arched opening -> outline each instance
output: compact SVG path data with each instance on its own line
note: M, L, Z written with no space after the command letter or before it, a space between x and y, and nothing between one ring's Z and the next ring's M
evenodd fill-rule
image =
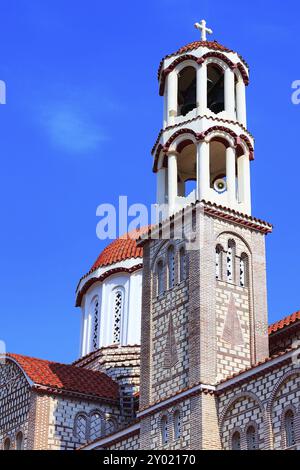
M113 292L113 344L121 344L122 340L122 326L124 306L124 289L122 288L116 288Z
M249 283L249 265L248 256L246 253L242 253L240 260L240 286L243 287L248 287Z
M4 442L4 450L7 451L11 449L11 443L10 438L6 438Z
M181 415L179 410L176 410L174 414L174 434L175 440L176 440L180 439L181 435Z
M181 70L178 75L178 115L184 116L197 107L196 100L196 70L193 66L188 66Z
M220 194L224 193L227 189L226 174L226 146L224 142L218 140L214 140L210 142L210 187Z
M168 423L168 418L165 414L161 419L161 435L162 443L163 445L167 444L169 440Z
M24 446L23 443L24 445L23 434L21 431L17 433L16 440L16 450L23 450Z
M87 420L87 416L82 414L83 415L78 415L75 420L74 429L74 434L78 441L83 442L81 443L86 442L88 436L87 435L88 429Z
M252 426L249 426L246 433L247 443L247 449L250 450L256 450L258 447L258 442L257 444L258 438L257 440L257 435L255 427L251 425Z
M99 340L100 320L100 312L99 297L97 296L92 300L91 305L91 315L93 328L92 333L92 351L94 351L98 349L99 345Z
M236 246L234 240L230 240L228 241L227 260L227 282L229 282L234 283L235 279L235 260Z
M168 249L168 285L169 289L172 289L174 287L175 283L175 252L174 247L172 244Z
M217 114L225 110L224 87L224 73L221 68L214 64L209 64L207 68L207 106L213 113Z
M186 253L184 247L183 247L180 249L179 256L180 278L180 282L182 282L185 280L186 280L187 275L186 264Z
M223 266L222 253L223 255L223 248L221 245L217 245L216 250L216 279L218 280L222 280Z
M232 440L232 450L241 450L241 437L239 432L237 431L233 433Z
M163 262L161 259L157 264L157 294L158 296L163 294L164 290L164 276L163 278L164 271Z
M285 435L286 445L287 447L291 447L295 445L296 441L295 440L295 423L294 414L292 410L289 410L285 413L284 418L284 425Z
M179 144L177 148L178 156L177 160L178 174L178 196L185 197L191 194L195 190L197 185L196 178L197 163L196 162L196 154L197 156L196 146L193 142L189 140L185 140Z

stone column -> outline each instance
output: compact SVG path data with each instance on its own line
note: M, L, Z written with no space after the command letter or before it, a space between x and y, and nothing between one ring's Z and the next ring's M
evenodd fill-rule
M176 151L169 151L168 154L168 195L169 213L173 213L174 210L176 205L176 198L178 194L178 183L177 160L177 155L178 155Z
M226 174L227 186L228 200L229 204L234 204L236 201L236 166L235 149L231 146L226 149Z
M205 62L201 64L197 70L197 103L198 115L204 115L207 109L207 65Z
M197 196L199 200L206 199L208 196L210 185L210 143L204 140L197 144Z
M237 114L237 119L245 128L247 125L246 104L246 87L244 82L242 78L240 78L237 83L236 86L236 96L237 104L236 102Z
M165 183L165 179L166 169L164 168L162 168L158 170L157 175L157 204L160 205L164 204L165 202L165 194L166 190Z
M239 202L243 203L248 214L250 215L251 211L251 197L250 174L250 166L249 155L245 154L238 158L238 184L239 198Z
M235 119L235 76L233 71L228 67L227 67L225 71L224 84L225 109L225 110L227 114L230 119Z
M168 74L167 87L167 107L168 111L167 115L168 119L168 125L172 125L174 123L174 119L177 115L178 103L178 78L177 74L175 70L174 70Z

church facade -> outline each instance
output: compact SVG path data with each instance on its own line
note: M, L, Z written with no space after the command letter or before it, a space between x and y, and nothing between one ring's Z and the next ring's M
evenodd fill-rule
M211 450L300 449L300 311L288 316L272 325L268 325L265 238L272 230L272 224L252 216L250 167L254 159L254 139L247 127L246 90L249 83L249 67L240 55L215 41L207 41L206 34L211 32L204 21L195 25L202 33L201 41L190 43L162 60L158 70L159 91L164 100L163 126L153 148L153 169L157 179L157 224L131 232L114 241L105 248L87 274L81 278L76 290L76 306L81 308L81 357L72 364L61 364L13 354L2 356L0 366L0 444L2 449L87 450Z

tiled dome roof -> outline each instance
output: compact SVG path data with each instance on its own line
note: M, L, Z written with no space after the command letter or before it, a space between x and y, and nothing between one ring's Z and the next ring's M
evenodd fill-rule
M127 259L134 258L141 258L143 255L143 251L142 247L137 247L136 241L139 237L148 231L148 227L144 227L139 230L135 230L130 232L115 240L106 247L101 253L92 267L91 270L92 272L100 267L108 266Z

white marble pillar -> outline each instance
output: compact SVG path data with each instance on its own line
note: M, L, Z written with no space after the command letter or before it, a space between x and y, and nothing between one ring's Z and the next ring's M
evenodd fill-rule
M224 88L225 106L225 110L228 115L229 118L233 120L235 119L235 76L233 71L228 67L227 67L225 71L224 82Z
M236 102L237 112L237 119L245 128L247 125L246 102L246 87L244 82L242 78L240 78L237 83L236 86L236 96L237 104Z
M168 197L169 211L171 214L174 210L176 205L176 199L178 195L178 183L177 160L177 155L178 155L176 151L172 151L168 152Z
M236 153L234 148L229 146L226 150L226 174L227 188L228 200L229 204L235 204L236 202Z
M210 177L210 143L204 140L197 144L197 196L199 200L205 199L209 199Z
M172 125L174 123L174 119L177 115L178 109L178 77L175 69L168 74L167 85L167 106L168 110L167 114L168 120L168 125Z
M250 173L250 164L249 155L245 154L238 158L238 184L239 198L239 202L243 203L245 210L248 215L251 215L251 196Z
M204 115L207 109L207 65L204 61L203 65L202 63L197 70L197 103L198 115Z
M164 204L165 203L166 189L165 185L165 181L166 175L165 177L166 172L166 168L162 168L158 170L157 175L157 204L160 205Z

